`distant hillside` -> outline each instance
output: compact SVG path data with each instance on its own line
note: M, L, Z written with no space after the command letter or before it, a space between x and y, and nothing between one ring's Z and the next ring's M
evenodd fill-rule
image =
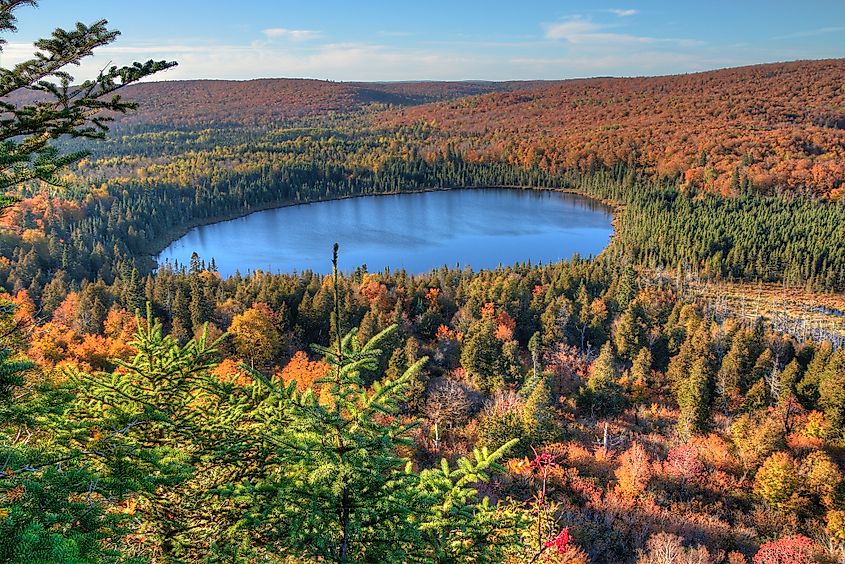
M529 167L536 166L551 170L635 161L664 176L682 175L687 186L733 194L749 184L759 191L811 192L839 199L845 194L845 59L759 65L684 75L632 78L601 78L540 82L435 82L349 83L302 79L262 79L246 81L199 80L146 83L127 88L126 96L141 103L138 111L119 118L118 124L161 127L252 126L273 124L283 120L357 111L377 103L392 106L371 116L373 125L387 128L426 123L435 132L422 149L441 150L448 142L471 158L503 159Z
M405 106L526 87L535 83L510 82L431 82L367 83L349 83L304 79L258 79L246 81L200 80L152 82L127 87L124 94L127 98L139 101L139 110L119 118L119 125L134 124L185 126L226 125L261 125L291 118L357 110L374 103L392 104Z
M529 91L502 92L392 111L382 117L385 125L407 125L422 121L433 124L443 136L475 137L471 151L545 168L587 167L597 159L608 164L635 158L662 175L683 174L687 184L722 192L734 191L747 177L756 188L765 190L785 188L842 197L845 178L845 59L760 65L685 75L645 78L602 78L564 81L537 85Z

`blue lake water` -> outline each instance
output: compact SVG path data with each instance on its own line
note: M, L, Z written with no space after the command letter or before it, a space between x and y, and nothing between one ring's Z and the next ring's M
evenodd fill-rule
M470 267L476 270L530 261L534 264L569 259L574 253L594 257L606 247L612 234L610 209L596 202L576 195L547 191L504 189L461 189L434 192L363 197L298 205L257 212L241 218L194 228L166 248L158 257L159 263L187 265L194 251L206 262L213 257L222 276L257 270L288 272L310 270L320 273L330 272L331 247L336 240L340 245L340 267L346 272L365 264L370 272L403 268L414 274L444 266Z

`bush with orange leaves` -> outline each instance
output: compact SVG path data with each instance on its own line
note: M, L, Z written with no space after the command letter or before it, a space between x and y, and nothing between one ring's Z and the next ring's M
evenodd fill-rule
M247 386L254 382L252 378L240 364L231 359L226 358L222 362L212 369L211 373L225 383L231 383L240 386Z
M615 472L617 483L616 490L620 494L631 499L635 499L641 496L646 490L653 475L653 468L651 458L643 446L635 441L620 457L620 465Z
M324 378L328 375L330 368L328 364L322 360L318 361L311 361L306 353L302 351L298 351L278 374L278 378L287 383L296 382L297 388L301 391L316 387L316 383Z
M100 335L89 334L81 335L81 340L70 344L68 351L71 357L80 364L88 369L99 370L108 370L112 368L110 350L110 340Z

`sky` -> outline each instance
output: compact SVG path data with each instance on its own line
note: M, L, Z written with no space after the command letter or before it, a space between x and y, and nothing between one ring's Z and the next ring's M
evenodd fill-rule
M609 1L521 0L517 1L407 0L377 1L343 0L39 0L39 7L18 9L18 32L7 36L0 62L4 67L31 55L33 41L57 28L105 19L123 34L114 44L101 48L78 69L77 76L86 77L108 64L126 64L136 60L176 60L180 65L154 78L162 80L209 78L242 79L269 77L302 77L346 81L559 79L598 76L632 76L673 74L767 62L845 57L845 3L841 0L708 0L663 2L652 0Z

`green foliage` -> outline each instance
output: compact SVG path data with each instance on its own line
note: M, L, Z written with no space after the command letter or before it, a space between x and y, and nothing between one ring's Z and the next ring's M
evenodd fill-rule
M743 414L730 426L731 438L741 461L746 469L750 470L755 468L772 453L784 446L784 432L780 423L764 413Z
M503 387L505 380L502 370L501 344L495 337L496 325L493 319L484 319L473 325L466 339L461 352L461 364L477 387L484 392L491 392Z
M0 351L0 381L3 385L0 400L0 457L3 461L0 478L0 561L29 563L48 562L81 562L115 560L118 554L105 546L106 541L123 534L122 516L108 513L106 499L118 493L111 481L102 479L89 461L94 454L70 447L64 439L69 427L67 420L60 416L67 404L68 396L64 391L45 388L22 393L25 385L24 376L32 373L33 364L4 346ZM15 309L5 303L0 312L4 325ZM4 334L4 341L15 341L16 326L12 324L13 329Z
M821 376L818 390L819 394L819 405L823 410L830 426L832 438L845 439L845 349L839 349L829 356L827 366Z
M616 348L620 357L627 360L633 360L635 355L647 344L646 339L646 324L644 318L644 313L638 304L635 302L630 304L616 323L613 337Z
M426 510L419 519L420 538L413 556L424 561L443 562L475 561L482 562L502 561L504 555L519 539L519 532L526 526L524 514L511 508L491 506L487 498L478 501L478 492L474 484L488 482L492 471L503 471L496 463L519 442L515 439L504 443L491 453L486 447L474 450L472 459L459 458L456 469L452 469L446 460L442 458L440 467L423 470L420 474L416 500Z
M144 518L144 533L148 544L168 557L183 556L203 543L195 525L212 506L204 506L203 491L211 486L208 482L200 484L206 469L222 461L210 461L209 457L227 431L219 416L222 390L208 372L215 364L217 342L210 343L204 335L181 346L172 336L164 334L162 324L151 316L148 311L147 320L140 320L130 346L137 352L129 362L118 362L119 369L111 373L75 373L72 382L79 391L76 408L69 414L79 423L73 438L83 450L103 453L96 461L100 470L120 493L120 498L131 496Z
M512 450L510 455L515 457L529 455L530 451L530 442L532 438L529 434L525 421L518 410L513 409L502 411L494 411L483 416L479 422L478 444L483 447L497 449L502 445L506 444L512 439L518 439L518 447Z
M797 383L796 390L799 399L804 406L808 408L817 403L819 398L819 386L828 363L833 351L831 343L826 341L820 344L813 349L813 355L801 380Z
M528 396L522 409L522 416L527 435L537 444L544 444L553 442L560 433L557 424L552 395L546 378L542 377L533 388Z
M85 157L84 151L60 154L50 141L61 137L102 138L107 130L108 112L124 113L136 107L133 103L125 101L116 93L126 86L162 70L172 67L175 63L163 61L150 61L123 67L113 66L100 72L96 78L74 83L74 79L66 69L91 55L95 49L112 43L120 33L108 29L105 19L88 26L78 23L73 30L56 29L50 38L35 41L36 52L33 58L20 62L10 69L0 68L0 107L4 114L0 122L0 190L34 179L56 185L60 183L56 172ZM16 20L14 11L24 5L36 6L35 1L10 1L0 5L0 32L14 32ZM10 99L27 91L37 94L36 101L28 104L16 104ZM5 198L0 207L8 206L11 199Z
M712 360L706 357L699 357L693 364L691 373L676 384L676 395L680 411L678 422L678 431L683 438L706 431L709 425L713 382L712 365Z
M333 370L321 384L326 393L320 400L311 389L299 394L293 385L282 388L256 374L266 392L260 425L271 452L263 460L262 471L251 480L236 484L229 495L249 508L237 527L271 552L281 556L339 561L459 560L466 555L495 555L502 549L495 539L507 533L515 518L479 499L474 484L489 479L489 472L497 469L496 462L517 441L507 441L492 453L485 448L475 451L474 460L460 459L454 470L444 460L440 468L425 470L419 474L412 472L409 461L399 453L416 422L404 423L397 417L402 396L427 359L422 357L398 377L379 379L366 389L361 378L362 371L376 369L381 351L379 347L397 328L392 325L362 345L352 330L334 348L314 347L326 357Z
M618 381L620 375L616 363L616 359L611 343L607 342L602 348L599 355L590 368L590 374L585 386L581 387L578 398L578 407L587 408L594 417L612 417L620 413L625 408L625 401L624 390Z

